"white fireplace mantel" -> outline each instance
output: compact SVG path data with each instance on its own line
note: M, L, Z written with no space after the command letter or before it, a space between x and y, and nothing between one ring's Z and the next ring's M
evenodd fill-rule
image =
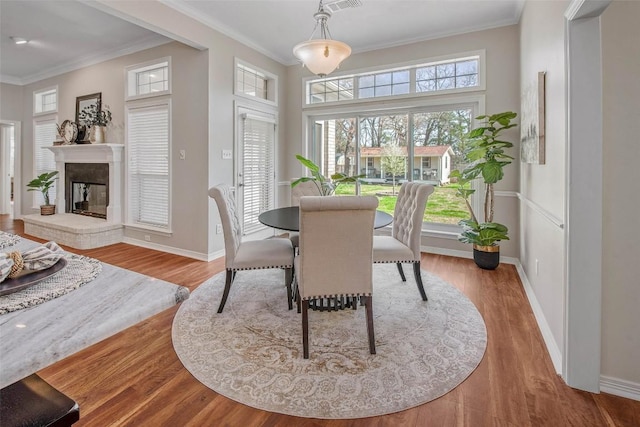
M56 169L59 173L58 183L65 183L65 163L108 163L109 167L109 205L107 208L107 221L113 223L123 223L123 197L124 193L123 178L124 144L78 144L74 145L67 145L51 146L45 147L55 154ZM65 206L65 184L56 186L56 206Z

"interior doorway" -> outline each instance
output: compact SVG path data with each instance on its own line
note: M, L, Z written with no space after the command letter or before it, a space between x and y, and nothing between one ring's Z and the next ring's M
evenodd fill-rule
M9 214L15 219L19 218L20 206L20 190L21 186L20 177L20 139L21 129L20 122L7 120L0 120L0 214L4 215Z

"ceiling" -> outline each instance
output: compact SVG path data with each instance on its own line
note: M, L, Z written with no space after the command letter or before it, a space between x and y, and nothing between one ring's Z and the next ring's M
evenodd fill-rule
M44 1L0 0L0 80L7 83L24 84L167 42L165 37L91 7L91 3L68 0ZM339 10L328 20L332 37L350 45L355 53L473 31L514 24L518 22L525 0L361 0L362 6ZM310 38L315 22L313 15L318 7L318 0L159 0L164 4L180 11L286 65L297 63L291 52L294 45ZM10 36L31 40L27 45L16 45ZM336 0L324 0L327 4Z

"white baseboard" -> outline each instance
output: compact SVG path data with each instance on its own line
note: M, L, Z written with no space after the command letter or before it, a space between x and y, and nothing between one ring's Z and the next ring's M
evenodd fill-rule
M600 391L614 395L640 401L640 384L616 378L600 375Z
M555 369L557 374L562 375L562 370L563 356L554 338L549 325L527 277L522 267L521 263L517 260L515 264L518 273L523 285L526 294L540 330Z
M125 236L121 242L133 245L146 248L160 251L195 259L200 261L204 261L208 262L218 257L218 256L211 258L211 256L217 254L206 254L159 244L157 243L143 241Z

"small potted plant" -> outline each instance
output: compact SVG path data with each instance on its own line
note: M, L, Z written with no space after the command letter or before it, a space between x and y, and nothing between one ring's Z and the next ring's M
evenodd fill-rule
M350 182L356 182L359 178L363 178L365 175L348 176L342 173L332 174L330 180L321 174L319 166L310 160L300 155L296 155L296 159L311 172L312 176L310 177L302 177L292 182L290 187L294 187L302 182L313 181L318 188L320 195L327 196L333 195L339 184Z
M458 222L464 228L458 239L461 242L473 244L474 260L480 268L492 270L498 266L500 254L498 241L509 240L508 229L505 225L493 221L494 213L494 184L501 180L504 175L503 169L512 162L513 157L505 153L505 149L513 147L513 143L499 139L502 132L518 125L511 122L517 117L517 113L508 111L501 113L476 117L477 120L484 120L483 125L472 130L463 137L467 143L464 155L464 159L467 166L461 171L455 170L450 173L450 178L456 178L458 183L457 196L463 198L470 214L470 218ZM485 186L483 222L481 222L473 210L469 198L476 191L467 185L473 180L481 177Z
M112 114L109 109L109 105L103 105L100 100L86 107L79 113L79 120L83 122L91 128L92 142L99 143L103 143L106 139L106 127L112 120Z
M50 204L49 191L57 178L58 170L41 174L32 180L27 185L29 191L39 191L42 193L44 200L44 205L40 205L41 215L51 215L55 214L55 204Z

